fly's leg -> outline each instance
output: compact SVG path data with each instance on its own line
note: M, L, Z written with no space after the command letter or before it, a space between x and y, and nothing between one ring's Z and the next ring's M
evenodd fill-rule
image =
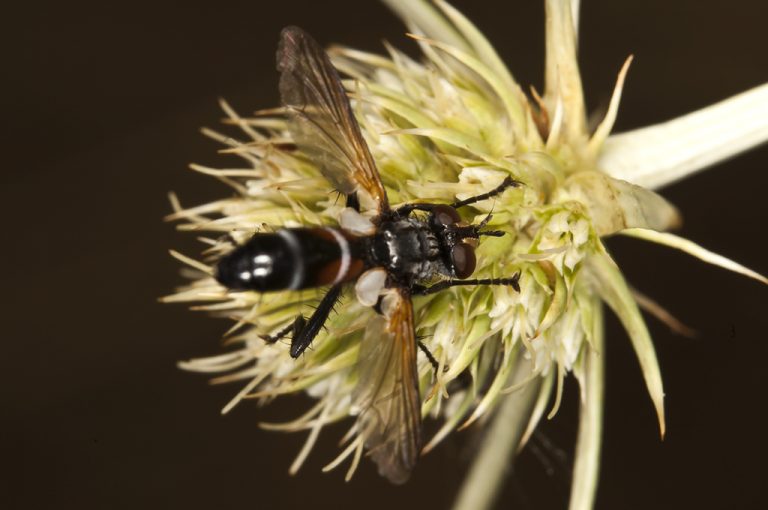
M439 369L439 363L438 361L421 340L416 343L420 349L425 355L432 366L434 371L434 376L436 379ZM444 370L448 369L447 365Z
M298 315L296 319L274 335L260 335L260 338L269 343L274 343L292 333L294 337L302 331L306 325L306 320L303 315Z
M481 201L498 195L502 193L507 189L511 187L517 187L523 184L507 176L500 185L488 192L468 198L449 205L455 209ZM442 204L424 203L409 203L402 206L395 210L396 214L401 217L407 217L414 211L418 211L431 212L437 206Z
M460 286L491 285L511 286L515 291L520 292L519 280L522 273L518 272L510 278L475 279L469 280L448 280L437 283L429 287L426 287L417 285L413 287L411 291L413 295L428 295L436 293L451 287Z
M360 205L359 200L356 193L353 192L346 196L346 206L351 208L357 212L360 212Z
M290 352L291 357L296 358L302 354L318 334L323 327L340 296L342 288L341 283L331 287L306 323L301 315L294 323L293 335L291 343Z
M492 190L488 192L456 202L452 204L452 208L458 208L491 198L500 194L510 187L517 187L523 184L507 176L502 182L502 183Z
M410 204L405 204L395 210L395 215L402 218L408 217L413 211L418 211L431 212L436 206L441 204L423 203L408 203Z
M308 320L302 315L298 315L294 321L278 332L273 335L262 335L259 337L269 343L274 343L291 333L291 343L290 354L293 358L297 358L309 347L311 343L323 327L340 296L341 289L341 285L335 285L327 292L314 312Z

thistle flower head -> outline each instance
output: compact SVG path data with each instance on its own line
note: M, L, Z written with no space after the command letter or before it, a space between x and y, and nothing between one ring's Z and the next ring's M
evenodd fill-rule
M476 278L501 278L520 273L520 292L508 286L457 287L413 299L416 333L437 362L437 370L426 356L417 357L423 416L443 423L426 445L427 452L452 431L488 417L502 401L516 401L524 410L504 425L521 446L543 415L557 412L565 376L573 372L581 385L583 406L578 462L584 467L573 498L591 501L596 478L595 440L599 446L602 393L602 302L617 312L633 344L664 433L663 389L653 348L633 294L600 239L621 232L688 250L700 257L762 279L744 268L662 232L680 224L677 210L653 190L613 177L610 165L620 157L620 145L609 138L631 58L622 66L607 114L595 130L588 130L576 54L576 25L569 1L547 0L546 86L541 96L535 91L527 95L478 29L447 3L386 1L405 21L422 57L415 59L387 44L384 56L339 47L329 50L334 64L348 79L344 82L357 119L393 206L413 202L451 203L490 191L509 176L524 184L462 209L464 220L506 233L502 237L483 237L477 248ZM255 233L286 227L338 224L344 205L311 158L295 149L288 119L280 108L243 118L222 101L228 122L242 130L238 139L206 131L246 163L240 168L217 169L192 166L232 187L230 197L197 207L183 208L173 199L181 229L212 233L204 239L210 246L201 262L176 254L181 260L200 271L194 281L166 300L199 302L198 308L235 320L227 335L229 353L182 363L186 369L217 374L215 382L241 381L242 387L224 413L245 397L268 401L282 394L305 392L318 401L306 414L286 423L261 425L272 430L309 431L307 442L290 469L298 470L325 424L359 415L353 395L359 378L357 361L364 328L378 313L347 292L306 355L294 360L283 342L269 343L262 339L283 329L299 314L309 315L324 289L264 293L227 291L214 280L212 266L220 256ZM346 445L328 469L351 457L349 477L364 452L364 443L352 419Z

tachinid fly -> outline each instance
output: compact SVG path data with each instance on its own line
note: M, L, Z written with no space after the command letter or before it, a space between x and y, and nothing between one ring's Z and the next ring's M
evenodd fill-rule
M309 320L301 316L266 340L272 342L291 335L290 355L297 358L316 337L344 289L353 284L359 302L375 308L376 316L365 328L358 361L359 382L352 401L360 408L357 427L381 474L397 484L407 480L415 464L421 445L421 407L416 361L417 352L411 296L426 295L457 285L509 285L519 291L518 274L509 278L470 280L476 265L474 247L481 236L501 236L504 232L483 230L491 216L476 226L463 223L456 209L497 195L519 183L510 178L484 194L451 204L409 203L392 209L374 161L365 142L337 72L322 48L304 31L294 26L283 29L277 56L282 103L291 117L290 130L295 143L337 190L346 196L347 206L340 215L338 228L323 227L287 228L271 233L259 233L220 259L216 268L216 279L229 289L263 292L331 286ZM358 198L363 194L374 207L372 220L361 214ZM425 285L437 277L443 277L439 284Z

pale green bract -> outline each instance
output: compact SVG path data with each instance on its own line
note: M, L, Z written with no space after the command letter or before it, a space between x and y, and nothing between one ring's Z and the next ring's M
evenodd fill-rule
M571 508L591 508L597 484L603 402L602 303L608 304L627 329L664 434L663 386L653 346L635 297L601 242L601 236L622 233L664 244L767 283L765 277L665 231L680 223L676 208L646 186L659 187L768 139L768 89L764 86L691 116L634 132L610 136L629 62L622 68L606 117L594 132L588 132L576 51L576 1L546 0L546 88L533 105L480 31L451 6L441 1L384 0L405 22L424 56L418 62L388 45L386 57L338 47L330 51L335 65L351 79L345 81L357 117L393 205L416 200L448 203L491 190L509 175L525 184L476 205L464 219L477 223L493 211L491 226L508 234L500 238L484 238L478 248L477 278L507 277L521 271L520 294L507 287L456 288L414 300L417 332L441 365L436 372L422 355L418 361L424 417L443 420L443 426L424 447L428 451L450 432L500 408L489 433L455 508L485 508L491 504L510 451L522 447L543 415L555 415L566 375L573 372L581 387L581 412ZM194 281L165 300L198 303L196 308L235 319L226 341L235 348L226 354L182 363L184 369L217 374L216 382L241 381L244 385L223 413L245 397L267 401L281 394L305 391L318 401L306 414L287 424L261 424L266 429L308 432L308 440L289 470L298 471L324 425L356 414L351 398L357 380L356 359L363 328L376 312L359 304L350 292L306 355L295 361L284 344L266 344L258 335L274 333L300 313L307 315L323 290L275 293L229 292L214 281L209 264L174 254L197 271ZM244 119L222 102L230 123L243 130L240 140L205 131L247 162L245 168L217 169L192 166L232 186L236 196L193 208L183 208L172 198L181 230L228 233L241 242L255 232L286 226L336 224L342 205L311 161L283 148L291 140L286 120L278 109ZM695 146L672 142L698 139L690 134L708 119L710 140L718 134L717 118L742 115L723 138L749 141ZM350 457L349 478L363 455L363 444L352 425L343 452L326 467L331 469ZM205 260L209 262L229 248L213 236ZM473 382L469 387L449 384L468 371ZM659 139L666 144L663 151L650 146ZM651 303L650 312L664 312Z

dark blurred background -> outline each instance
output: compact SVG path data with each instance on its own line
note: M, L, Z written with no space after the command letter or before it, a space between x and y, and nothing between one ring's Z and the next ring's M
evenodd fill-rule
M224 418L218 412L238 388L209 386L204 377L177 370L176 360L219 353L219 339L228 324L156 300L182 281L168 248L196 254L201 245L161 220L170 211L166 192L174 189L189 206L230 192L214 180L188 171L188 162L222 165L217 145L198 134L199 126L216 126L221 117L216 98L225 97L241 112L277 105L274 53L280 28L289 24L301 25L321 40L380 52L382 39L413 49L397 19L377 2L286 0L278 2L55 2L16 3L5 8L2 87L3 143L0 205L7 222L3 254L2 394L0 508L337 508L448 507L465 473L473 433L459 433L421 461L409 485L394 487L378 478L367 461L351 483L343 483L343 470L323 475L319 469L337 454L336 442L347 425L326 430L303 470L294 478L286 473L305 436L260 431L257 421L293 418L309 403L301 397L283 399L264 409L246 403ZM697 339L680 338L649 317L665 381L668 436L660 442L652 406L628 340L614 318L609 317L605 441L598 508L765 508L766 413L768 289L755 282L641 241L618 239L609 243L631 282L701 333ZM675 117L768 81L765 32L768 4L760 0L623 2L587 0L582 9L581 63L589 105L595 109L607 103L619 67L628 54L635 54L617 123L624 130ZM766 274L766 146L663 190L686 216L681 234ZM570 380L563 409L517 462L497 507L529 509L566 508L578 401L577 386ZM455 2L489 37L522 84L542 85L543 7L538 1L462 2Z

